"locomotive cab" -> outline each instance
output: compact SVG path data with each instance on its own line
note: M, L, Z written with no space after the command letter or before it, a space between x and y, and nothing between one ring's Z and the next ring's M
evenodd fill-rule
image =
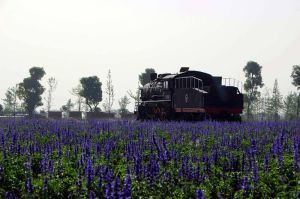
M181 115L186 118L191 118L204 117L205 110L204 107L204 98L207 93L207 92L203 90L203 81L200 79L193 76L187 76L183 77L179 77L175 79L175 87L173 95L173 108L177 115Z

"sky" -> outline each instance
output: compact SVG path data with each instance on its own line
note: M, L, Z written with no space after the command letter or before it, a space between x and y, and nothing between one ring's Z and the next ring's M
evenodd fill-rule
M272 88L276 77L281 91L285 95L290 91L297 91L292 85L290 76L293 65L300 65L300 0L292 0L195 0L84 0L0 0L0 99L4 99L6 88L14 86L29 75L28 70L34 66L43 67L46 72L43 83L46 87L46 79L53 76L59 82L53 96L53 109L59 109L70 98L74 99L69 92L78 85L80 77L98 76L103 84L102 88L104 91L107 72L111 70L113 83L115 88L115 99L114 108L118 108L118 100L130 90L135 90L138 85L138 76L146 68L153 68L159 73L169 72L174 73L178 72L181 66L209 73L216 76L231 77L241 81L245 80L243 68L249 60L255 61L262 66L263 81L268 88ZM134 103L129 106L131 111Z

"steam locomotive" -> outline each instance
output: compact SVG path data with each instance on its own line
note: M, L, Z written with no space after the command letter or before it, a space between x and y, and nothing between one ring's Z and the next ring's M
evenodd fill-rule
M140 101L137 105L136 110L137 119L144 120L203 120L207 119L216 120L241 121L241 114L243 110L243 95L237 85L243 86L237 80L231 80L231 83L223 84L222 83L222 77L212 75L198 71L192 71L187 67L182 67L179 73L175 74L167 73L157 75L156 73L150 74L150 82L141 88L141 94ZM230 83L230 79L223 79L224 80L229 80Z

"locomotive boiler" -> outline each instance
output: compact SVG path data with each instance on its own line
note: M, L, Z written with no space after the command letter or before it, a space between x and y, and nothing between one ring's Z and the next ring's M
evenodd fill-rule
M222 77L215 76L199 71L192 71L187 67L182 67L179 73L174 74L168 73L160 74L152 73L150 76L151 81L143 87L141 89L141 94L140 101L137 105L136 110L137 119L144 120L197 120L203 120L207 119L218 120L241 121L241 116L243 109L243 95L237 86L242 85L238 81L227 79L223 79L224 80L229 80L223 84Z

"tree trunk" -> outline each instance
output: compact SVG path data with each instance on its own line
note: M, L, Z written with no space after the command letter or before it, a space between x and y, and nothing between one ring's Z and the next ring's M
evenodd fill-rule
M94 105L94 112L98 112L97 111L98 104L96 105Z
M93 112L93 109L91 105L90 104L86 104L89 106L90 110L90 112Z
M248 99L247 108L247 118L249 121L250 117L250 101Z
M28 112L29 118L33 118L33 112L35 111L31 110L28 110Z

